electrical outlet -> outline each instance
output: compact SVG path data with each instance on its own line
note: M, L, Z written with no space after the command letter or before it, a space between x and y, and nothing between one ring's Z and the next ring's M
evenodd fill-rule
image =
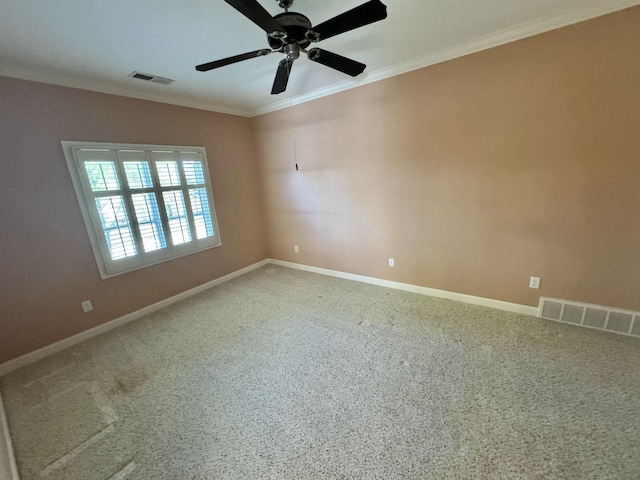
M86 300L86 301L81 302L81 306L83 310L85 313L90 311L94 309L90 300Z
M295 253L299 253L299 249L298 245L295 245L294 247L294 251Z
M394 267L395 265L395 263L394 258L389 258L389 267Z
M530 277L529 289L530 288L535 289L539 289L540 287L541 279L538 277Z

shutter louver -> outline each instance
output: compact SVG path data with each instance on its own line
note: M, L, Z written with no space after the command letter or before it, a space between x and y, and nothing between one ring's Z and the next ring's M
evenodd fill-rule
M87 144L76 142L62 142L90 236L103 278L220 245L204 149L198 148L189 151L169 150L164 147L129 145L115 146L111 144Z

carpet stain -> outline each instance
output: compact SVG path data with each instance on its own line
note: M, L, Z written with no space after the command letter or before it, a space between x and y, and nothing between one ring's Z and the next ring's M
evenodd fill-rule
M108 392L109 396L129 395L144 384L149 378L149 373L143 368L139 369L129 370L119 374L114 377L114 384Z
M363 318L359 320L358 325L362 326L367 327L371 326L371 322L370 324L369 320Z

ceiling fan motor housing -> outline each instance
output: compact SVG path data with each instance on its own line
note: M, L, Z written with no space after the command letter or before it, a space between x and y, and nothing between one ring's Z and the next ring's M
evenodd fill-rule
M306 48L310 43L305 36L308 31L312 29L312 24L308 17L299 13L293 12L280 13L274 17L277 23L281 25L288 35L284 40L267 35L267 37L270 47L275 50L281 49L283 45L292 44L296 44L302 48Z

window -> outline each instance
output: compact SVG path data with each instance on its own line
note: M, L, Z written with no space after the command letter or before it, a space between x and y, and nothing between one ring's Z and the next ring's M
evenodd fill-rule
M119 145L100 143L62 142L64 151L102 278L106 278L143 267L216 246L221 245L208 170L205 148L199 147L174 147L143 145Z

